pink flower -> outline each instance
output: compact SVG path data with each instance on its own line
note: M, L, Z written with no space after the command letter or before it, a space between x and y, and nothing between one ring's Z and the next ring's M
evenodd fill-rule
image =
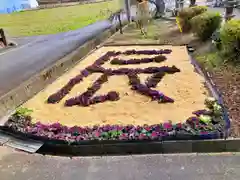
M101 133L97 131L98 132L93 133L95 134L95 137L100 137Z
M150 131L152 129L150 127L146 126L143 128L147 131Z
M146 135L141 133L139 136L140 141L141 140L145 139Z
M119 138L120 140L124 140L128 139L128 136L124 133L122 134L121 134Z
M152 139L153 138L159 137L158 136L157 132L153 131L151 135Z
M172 124L170 123L164 123L163 126L164 129L172 129Z

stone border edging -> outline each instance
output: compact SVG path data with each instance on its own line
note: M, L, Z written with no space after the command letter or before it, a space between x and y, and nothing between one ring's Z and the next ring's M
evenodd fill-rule
M100 145L102 144L94 145L68 146L46 143L36 152L43 154L48 154L77 156L81 155L81 156L104 155L120 155L143 154L157 154L162 153L160 154L179 153L190 153L223 152L236 152L240 151L240 139L230 139L226 140L218 139L216 140L203 140L169 141L151 142L129 143L108 144Z
M46 68L29 79L18 86L7 93L0 97L0 123L5 123L1 121L2 117L5 122L5 115L9 116L15 108L22 104L40 91L45 88L45 86L51 83L55 80L61 75L67 71L82 59L89 54L96 48L101 44L108 38L118 31L119 25L114 25L109 29L105 30L102 34L88 41L69 54L68 54L54 63L54 64ZM124 24L127 25L126 21Z
M155 42L157 43L150 43L146 42L147 43L142 42L133 44L135 43L117 43L107 42L102 45L106 47L117 46L186 46L186 44L185 43L179 44L173 44L159 43Z
M143 154L158 154L181 153L205 153L228 152L240 152L240 138L232 138L226 140L222 139L206 140L186 140L170 141L148 142L127 142L110 144L97 144L75 145L61 144L57 144L53 142L44 142L43 146L36 152L44 155L46 154L64 156L91 156L96 155L94 156L111 155L120 155ZM10 135L17 139L18 139L22 142L27 139L22 136L15 136L15 134L7 133L7 135ZM6 134L6 130L2 132Z

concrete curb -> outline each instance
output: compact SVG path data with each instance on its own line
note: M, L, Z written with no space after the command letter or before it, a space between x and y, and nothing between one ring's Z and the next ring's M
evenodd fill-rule
M134 43L117 43L107 42L106 44L105 42L103 46L107 47L116 46L186 46L187 44L179 44L173 45L175 44L158 43L157 42L155 43L142 42L133 44Z
M71 156L89 156L96 155L94 156L109 155L120 155L143 154L158 154L181 153L207 153L230 152L240 152L240 138L219 139L205 140L183 140L161 141L144 141L108 143L104 143L104 142L88 144L70 145L66 143L58 143L58 141L39 141L23 136L0 130L0 144L11 147L8 142L13 139L22 150L28 151L29 148L25 145L31 146L35 146L35 151L38 153L43 154ZM41 147L37 151L36 147Z
M43 154L67 155L77 156L82 155L80 156L103 155L118 155L141 154L153 154L184 153L199 153L222 152L240 152L240 139L230 139L226 140L220 139L214 140L203 140L171 141L149 142L122 143L112 144L85 145L68 146L46 143L36 152Z
M116 28L115 26L105 31L101 34L93 39L88 41L78 48L69 54L60 59L54 64L49 67L47 67L43 70L32 77L7 93L0 97L0 118L5 116L11 114L14 109L19 106L32 97L40 91L45 88L45 86L51 83L81 60L83 58L89 54L102 43L108 38L118 31L118 25ZM0 123L4 123L5 119Z

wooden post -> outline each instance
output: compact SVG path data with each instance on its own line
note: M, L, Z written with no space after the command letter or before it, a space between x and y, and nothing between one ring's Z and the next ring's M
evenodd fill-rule
M3 29L1 27L0 32L0 36L1 40L5 46L7 46L7 42L5 34Z

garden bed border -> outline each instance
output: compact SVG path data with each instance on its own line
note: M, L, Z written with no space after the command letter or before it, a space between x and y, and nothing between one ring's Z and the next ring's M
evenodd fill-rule
M158 153L176 153L199 152L211 152L234 151L240 149L240 144L238 145L234 142L232 143L233 140L225 140L228 136L228 132L230 125L230 121L227 113L225 108L224 110L224 120L226 121L226 125L225 132L221 133L217 133L207 134L197 136L189 135L182 135L164 137L162 140L155 141L151 140L134 140L122 141L116 140L94 141L82 141L78 143L69 144L65 141L59 140L50 140L50 139L20 132L16 132L9 128L4 126L0 126L0 131L1 131L18 139L25 140L29 139L41 142L43 142L43 146L37 152L44 154L71 155L92 155L121 154L135 154ZM195 61L191 55L188 48L189 57L197 72L201 74L205 78L207 87L211 93L218 101L222 105L222 100L220 95L213 83L211 83L211 79L206 71L200 67L200 65ZM46 73L41 73L40 81L44 80L43 84L47 82L49 83L56 79L56 75L60 76L60 73L67 71L62 69L63 65L60 65L64 62L58 61L53 67L58 68L60 67L60 72L56 73L56 69L52 73L52 66L50 70L44 71ZM97 39L92 40L78 50L78 55L84 53L82 54L88 55L87 49L94 46L94 44L102 39ZM76 51L73 55L69 56L73 59L68 59L64 61L69 68L78 61L76 57ZM146 46L146 44L134 44L134 46ZM107 29L106 37L110 33ZM154 46L160 46L158 43ZM26 99L31 97L25 96ZM154 44L147 44L153 46ZM133 46L131 43L129 46ZM34 96L33 92L31 95ZM50 76L50 79L47 77ZM238 138L237 141L240 141Z
M225 139L228 138L229 134L230 134L229 129L230 131L231 122L228 115L228 112L224 104L222 96L220 92L214 82L213 82L211 74L203 67L194 59L191 52L189 52L189 55L191 62L194 66L196 70L200 75L204 77L205 81L205 83L212 96L214 97L223 108L223 117L225 121L225 128L224 137Z
M18 139L22 144L26 141L27 143L31 142L38 143L43 143L43 145L35 152L45 155L45 154L65 156L91 156L95 155L99 156L104 155L120 155L143 154L156 154L161 153L165 154L174 153L202 153L225 152L240 152L240 139L238 138L221 139L199 140L180 140L152 141L142 141L115 143L110 142L106 144L100 143L96 144L92 144L72 145L56 143L56 141L49 141L43 142L30 139L24 135L19 134L13 134L10 131L0 130L0 134L2 134L9 138L10 141L12 136L14 139ZM8 145L8 139L2 145Z

